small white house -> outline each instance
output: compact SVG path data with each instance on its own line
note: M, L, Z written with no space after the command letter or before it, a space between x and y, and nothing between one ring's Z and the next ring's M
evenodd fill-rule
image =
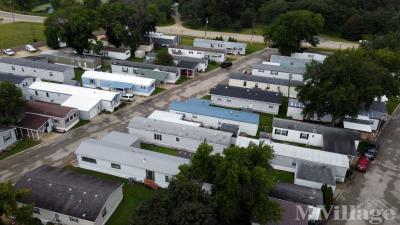
M147 77L151 72L151 78L156 79L160 81L160 77L166 77L162 82L169 83L175 83L180 78L181 74L181 69L177 67L170 66L166 66L144 63L132 62L128 61L116 60L111 61L111 69L113 73L126 74L130 74L136 76L142 76Z
M3 82L10 82L17 86L17 87L21 89L23 96L26 99L24 100L29 100L30 96L29 95L29 90L28 92L29 87L35 80L35 78L33 77L26 76L22 76L6 73L0 73L0 83Z
M162 111L156 110L146 118L157 120L160 120L168 122L171 122L184 125L188 125L198 127L202 126L201 125L200 123L187 121L183 119L185 115L172 112Z
M291 118L295 120L301 120L299 121L306 120L319 122L330 123L332 120L332 116L330 115L326 115L319 118L316 113L311 117L305 118L302 113L303 113L303 108L305 107L303 103L297 100L299 99L295 98L289 98L288 102L287 117Z
M168 51L172 56L182 56L194 58L205 58L211 61L214 61L220 63L224 62L226 59L226 50L213 49L209 48L205 48L189 46L177 45L173 45L175 46L169 46Z
M103 90L112 91L118 92L122 94L127 93L132 93L138 95L146 96L150 96L155 90L155 80L153 79L136 76L132 76L124 74L109 73L105 72L91 71L86 71L82 76L82 86L89 88L99 88Z
M246 53L247 44L246 43L234 42L222 41L218 40L208 39L195 38L193 44L193 46L197 47L208 48L224 50L229 54L236 55L245 55Z
M11 146L17 142L16 131L15 133L16 129L15 128L7 127L0 127L0 153Z
M234 72L229 75L229 86L239 87L244 88L258 88L263 90L275 92L280 93L286 97L290 94L290 97L297 97L297 93L296 88L299 86L304 85L302 81L282 79L278 78L265 77L259 76L250 75Z
M79 116L81 120L91 120L99 113L104 110L109 112L113 112L115 108L119 106L121 102L121 97L120 93L101 90L87 88L61 84L46 82L34 82L29 88L29 92L31 96L31 100L41 101L59 104L63 106L79 109Z
M224 149L230 146L233 140L232 138L233 134L228 132L187 125L159 120L137 117L133 117L128 126L129 133L139 137L144 142L167 147L189 152L190 153L195 153L199 145L205 141L214 147L214 153L222 153Z
M303 81L303 76L305 72L305 69L303 68L285 67L277 63L264 62L262 63L252 65L252 75L259 76L282 79L291 80Z
M291 56L292 58L303 59L316 61L321 63L325 62L324 61L327 57L328 56L316 53L302 52L304 53L292 53Z
M111 175L142 182L146 179L155 182L159 187L167 188L172 177L179 173L179 166L190 163L188 159L145 150L140 148L140 139L132 135L116 132L112 132L100 139L91 139L83 141L75 152L79 167Z
M211 100L212 104L226 107L242 109L258 112L268 113L270 114L277 115L280 107L282 98L282 94L268 91L264 91L260 89L256 88L250 89L224 85L220 84L210 90Z
M131 50L127 48L121 48L123 47L118 48L110 46L104 46L102 50L102 54L103 56L113 58L111 59L125 60L129 59L131 56Z
M273 124L272 139L280 141L301 144L308 146L312 146L321 148L325 151L341 154L351 157L357 156L357 149L359 142L359 133L355 131L339 128L330 127L322 125L302 122L298 121L277 118L273 118Z
M122 200L123 198L122 183L116 181L104 179L50 166L43 165L27 173L15 183L15 189L27 189L31 191L18 200L21 205L33 205L33 216L40 219L43 224L50 222L57 224L72 225L105 225Z
M68 66L54 64L42 61L34 61L26 59L18 58L0 58L0 73L10 73L16 75L25 76L29 76L42 79L43 80L47 80L56 82L60 82L62 83L74 79L75 74L73 68Z
M182 75L186 74L185 75L193 78L197 71L198 72L205 72L207 69L209 64L208 59L204 58L196 58L181 56L173 56L173 60L176 66L176 67L181 68L187 71L194 71L192 72L182 72Z
M169 108L170 112L174 112L182 115L185 120L201 123L205 127L209 127L215 129L221 129L223 124L231 124L239 126L239 133L242 132L254 136L257 134L259 123L259 114L254 113L228 109L211 106L211 102L209 100L197 99L190 99L186 101L175 101L171 103Z
M180 39L178 35L166 35L162 33L158 32L149 32L147 39L149 42L159 46L165 46L178 45L180 41Z

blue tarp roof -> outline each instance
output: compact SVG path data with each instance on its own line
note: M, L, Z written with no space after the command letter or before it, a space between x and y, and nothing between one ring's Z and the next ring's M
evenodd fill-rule
M211 106L211 102L209 100L197 99L193 98L186 101L173 101L170 105L170 110L185 112L190 113L207 116L219 118L236 121L244 122L248 123L259 124L259 114L254 113L228 109Z

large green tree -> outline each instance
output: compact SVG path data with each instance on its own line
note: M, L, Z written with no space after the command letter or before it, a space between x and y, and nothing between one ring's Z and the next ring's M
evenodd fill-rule
M212 200L210 195L205 192L202 188L202 185L198 183L194 183L188 180L173 180L166 191L160 192L152 198L142 203L136 210L134 214L133 221L133 225L216 225L215 205Z
M21 90L12 83L8 82L1 82L0 85L0 124L5 125L11 125L17 122L21 117L24 111L25 107L25 102Z
M309 11L303 10L298 11L293 11L280 15L271 25L266 28L264 35L266 42L271 42L279 47L279 51L283 54L288 55L293 52L300 50L302 42L306 42L315 47L319 42L317 35L322 29L324 25L324 21L323 17L319 14L315 14Z
M365 103L368 108L375 98L385 95L389 97L398 95L399 89L399 78L390 73L389 70L378 64L371 56L361 49L357 50L352 49L338 52L328 57L322 64L315 62L308 66L304 78L305 84L297 88L298 92L298 99L306 105L302 113L307 117L316 115L320 117L327 115L333 115L332 123L340 121L347 116L354 117L358 114L359 106Z
M172 54L171 56L168 52L168 49L162 49L156 54L156 58L154 62L156 64L161 65L170 66L174 65L173 59Z

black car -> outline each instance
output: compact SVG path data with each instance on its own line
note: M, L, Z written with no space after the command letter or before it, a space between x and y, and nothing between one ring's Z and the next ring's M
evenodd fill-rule
M222 69L223 68L228 68L232 66L233 65L232 62L231 62L227 60L225 61L220 65Z
M364 157L368 158L370 160L374 160L379 151L379 145L377 144L370 144L370 145L366 151L364 153Z

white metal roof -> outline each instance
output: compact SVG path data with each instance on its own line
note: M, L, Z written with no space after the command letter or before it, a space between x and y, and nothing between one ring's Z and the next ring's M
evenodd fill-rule
M95 107L101 100L102 99L90 97L83 97L79 95L75 95L70 97L60 105L67 107L75 108L82 111L88 111Z
M149 116L147 117L150 119L161 120L163 121L176 123L180 124L193 126L198 127L202 124L193 122L185 121L183 119L183 115L181 114L170 112L156 110Z
M253 139L239 136L236 141L236 145L240 147L246 147L252 142L257 144L261 141L265 141L265 144L272 146L275 155L279 155L303 160L313 162L335 166L349 168L349 158L345 155L314 149L306 148L293 145L284 144L268 141L270 140L258 139Z
M151 32L149 33L150 37L155 38L159 38L168 39L172 40L176 38L176 36L174 35L166 35L162 33L158 32Z
M105 80L119 82L130 83L135 85L146 86L151 86L155 81L154 79L141 77L134 76L121 74L95 71L86 71L82 76L82 78L92 79Z
M93 89L81 87L69 85L54 83L39 81L35 81L29 88L33 90L47 91L48 92L64 94L74 96L79 96L83 98L91 98L89 97L96 98L97 98L101 100L111 101L120 93L108 91L103 90Z

